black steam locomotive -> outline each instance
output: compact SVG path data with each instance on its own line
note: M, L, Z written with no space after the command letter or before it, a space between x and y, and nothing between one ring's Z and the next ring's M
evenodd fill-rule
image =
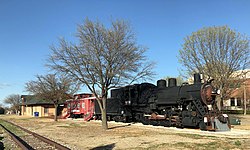
M168 86L166 86L166 80L157 80L157 86L149 83L145 83L132 85L112 90L111 91L111 98L107 102L107 112L108 120L112 120L126 122L140 122L147 125L176 126L174 127L183 128L185 127L190 128L199 128L202 130L225 131L230 130L230 124L228 120L228 116L226 114L222 114L217 108L215 98L218 93L211 84L212 80L204 83L201 82L200 74L194 74L194 84L184 84L180 86L176 86L176 79L171 77L168 81Z

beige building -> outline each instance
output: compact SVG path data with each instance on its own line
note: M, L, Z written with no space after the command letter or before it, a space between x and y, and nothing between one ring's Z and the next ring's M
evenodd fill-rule
M55 108L53 103L42 100L37 99L35 96L27 95L22 95L21 97L22 101L21 108L21 115L29 116L40 117L54 116L55 112Z

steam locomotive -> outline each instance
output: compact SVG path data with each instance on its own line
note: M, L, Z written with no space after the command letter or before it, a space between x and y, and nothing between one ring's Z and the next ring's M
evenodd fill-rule
M180 128L188 127L189 128L198 128L202 130L223 131L231 130L230 123L227 115L220 112L217 107L215 99L216 95L218 95L217 91L212 85L212 80L202 83L201 80L200 74L194 74L194 84L183 84L177 87L175 78L170 78L168 81L168 86L166 86L166 80L158 80L156 86L150 83L146 83L131 85L111 90L111 97L107 101L107 112L108 120L112 120L122 122L140 122L146 125L151 124L149 125L174 126ZM97 118L101 118L101 112L97 103L95 106L95 112L94 116Z

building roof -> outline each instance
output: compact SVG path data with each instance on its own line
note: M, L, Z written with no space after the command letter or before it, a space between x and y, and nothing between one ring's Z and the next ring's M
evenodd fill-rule
M54 103L50 101L39 98L33 95L21 95L21 104L19 105L54 105Z
M239 98L243 98L244 96L243 97L244 93L244 88L245 88L246 96L247 99L250 99L250 94L249 96L250 92L250 78L249 78L243 83L242 84L239 88L234 89L231 94L230 97ZM245 87L244 86L245 84Z

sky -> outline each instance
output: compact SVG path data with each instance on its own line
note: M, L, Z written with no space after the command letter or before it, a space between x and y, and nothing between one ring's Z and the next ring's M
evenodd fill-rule
M35 75L44 75L49 73L49 69L45 67L46 60L50 52L50 46L57 43L59 38L63 37L70 41L75 42L75 37L77 25L82 23L87 18L93 21L100 20L103 24L108 25L112 19L123 19L130 22L131 26L137 37L137 43L148 48L146 55L150 61L156 62L156 66L154 70L156 74L153 82L166 76L177 77L180 73L181 64L178 61L178 52L181 48L185 37L198 30L204 27L227 25L238 32L250 36L250 0L165 0L104 0L73 0L75 1L63 0L1 0L0 3L0 104L2 104L4 99L11 94L28 94L25 90L25 85L28 81L35 80Z

